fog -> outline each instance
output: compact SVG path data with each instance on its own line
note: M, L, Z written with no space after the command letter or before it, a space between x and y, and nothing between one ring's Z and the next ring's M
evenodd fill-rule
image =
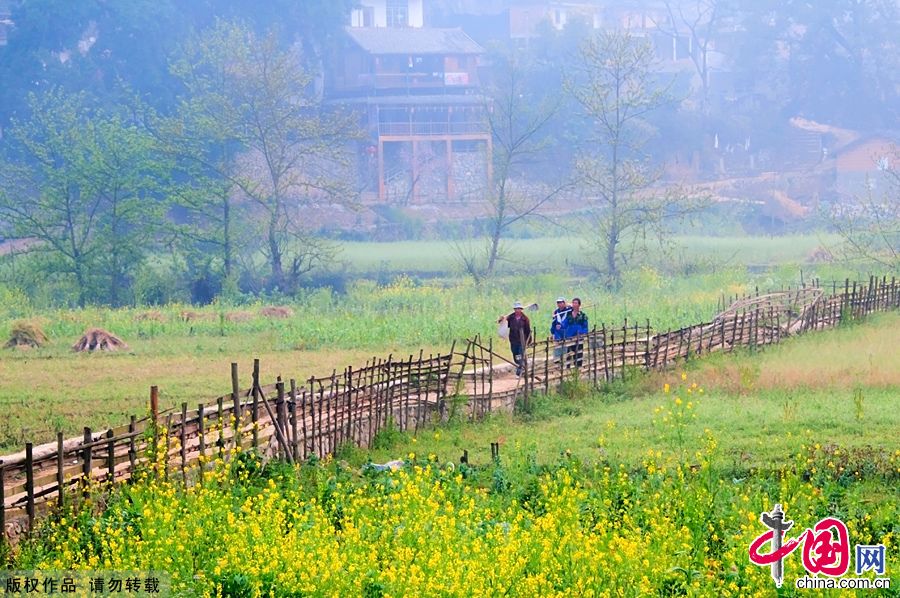
M615 1L411 0L197 1L0 0L0 256L3 284L35 291L50 284L46 302L129 304L149 299L206 302L223 293L291 292L329 282L343 267L342 243L360 241L443 241L464 274L480 282L498 275L508 239L563 237L581 242L580 266L616 287L649 247L671 248L684 233L714 236L835 233L857 249L857 257L881 262L897 248L900 93L900 2L880 0L645 0ZM141 287L180 287L180 294L142 293Z

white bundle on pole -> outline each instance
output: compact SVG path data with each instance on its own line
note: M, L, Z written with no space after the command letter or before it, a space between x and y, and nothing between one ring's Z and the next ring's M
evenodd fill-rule
M503 339L508 340L509 336L509 327L508 322L505 317L498 326L498 333L499 337Z

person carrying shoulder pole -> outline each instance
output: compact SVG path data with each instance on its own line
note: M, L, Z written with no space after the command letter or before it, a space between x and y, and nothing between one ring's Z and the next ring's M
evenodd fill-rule
M531 340L531 328L529 318L525 315L523 305L517 301L513 306L514 311L510 315L500 317L498 322L506 321L509 328L509 339L510 347L516 367L516 376L521 375L522 370L525 360L525 349Z

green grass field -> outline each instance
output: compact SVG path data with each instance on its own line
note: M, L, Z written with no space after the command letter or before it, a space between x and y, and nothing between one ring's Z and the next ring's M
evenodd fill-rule
M595 394L582 389L576 398L556 395L538 401L530 414L498 414L478 425L458 424L364 456L381 462L404 456L409 451L438 455L440 460L456 460L465 449L475 461L484 462L490 460L490 442L500 442L502 450L513 454L533 453L545 461L568 451L587 462L608 458L633 465L639 464L650 447L684 448L688 456L700 448L695 443L708 430L720 441L719 467L727 470L777 466L809 446L836 447L860 451L872 446L892 454L900 450L900 353L896 345L900 332L900 314L880 314L861 324L806 335L756 353L715 354L669 371L642 375ZM900 452L895 462L900 474Z
M788 263L805 264L818 247L838 245L840 239L836 236L824 233L775 237L739 237L677 236L671 240L676 248L673 253L676 259L687 263L694 262L712 263L726 267L738 265L763 266ZM347 264L350 271L367 272L447 273L460 269L458 255L453 242L446 241L405 241L401 242L343 242L337 259ZM501 272L548 271L570 264L586 264L583 239L564 236L506 240L504 246L508 261L501 264ZM664 258L656 255L656 259L670 260L672 256Z
M850 544L883 544L887 547L888 576L892 576L900 530L900 354L896 350L900 315L892 312L838 329L807 334L762 351L709 356L668 371L642 375L594 393L570 383L566 393L543 399L521 413L497 415L478 423L453 422L413 437L396 432L379 434L376 450L343 449L335 458L301 464L261 463L249 453L214 462L201 483L184 490L180 482L147 477L102 499L103 511L79 500L43 522L39 535L0 557L10 568L65 570L163 570L170 591L181 596L325 595L692 596L833 595L824 591L795 591L794 580L805 575L799 550L784 560L784 588L776 590L768 568L749 563L748 546L765 531L758 517L778 502L796 524L790 538L828 516L846 523ZM366 463L402 459L399 471L375 472ZM500 458L493 461L488 443L500 442ZM469 450L469 465L458 464L461 451Z
M790 267L753 275L741 267L671 278L648 268L629 274L621 291L614 294L589 280L546 275L503 278L492 284L418 282L404 275L384 287L369 281L357 281L342 296L325 289L309 292L289 302L293 314L278 320L259 315L264 304L153 307L124 309L41 310L30 307L26 298L9 295L0 304L0 339L5 339L15 321L26 318L41 325L50 339L48 346L34 350L0 350L0 450L19 449L25 441L42 442L52 439L58 429L71 436L86 426L97 428L121 424L131 414L144 414L150 385L160 386L162 407L178 406L183 400L193 406L230 391L230 362L238 362L244 385L248 386L252 359L260 358L265 381L279 376L300 379L363 364L373 356L448 352L454 340L461 341L476 334L494 336L496 316L509 311L512 300L538 301L541 309L533 315L537 335L545 335L552 302L557 295L580 295L593 324L621 325L623 319L643 324L648 318L657 329L674 328L713 317L721 296L797 283L797 271ZM73 353L70 348L86 328L101 327L123 338L130 348L122 353L87 355Z

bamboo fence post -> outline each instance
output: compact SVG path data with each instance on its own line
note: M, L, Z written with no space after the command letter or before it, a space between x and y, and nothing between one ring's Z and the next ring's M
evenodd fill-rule
M179 437L181 446L180 449L181 471L184 485L187 487L187 464L186 441L186 430L187 408L187 403L183 402L181 406L181 416Z
M353 436L353 420L355 413L354 399L356 386L353 382L353 371L352 366L348 366L346 372L345 395L346 411L345 409L346 417L345 432L344 434L345 440L351 443L355 443Z
M239 426L239 422L242 416L241 407L238 368L238 364L235 362L231 362L231 369L232 399L233 405L233 415L235 419L235 432L237 433ZM224 422L222 424L224 427Z
M27 499L26 507L28 531L32 532L34 528L35 508L34 485L33 456L33 443L27 442L25 446L26 491Z
M418 434L419 429L425 430L424 422L425 410L428 404L429 394L433 373L432 369L434 361L434 355L429 353L427 374L423 376L422 372L420 367L419 382L419 391L417 395L417 399L415 411L415 432ZM424 399L421 393L424 386ZM424 378L424 384L421 382Z
M136 433L136 416L131 414L129 425L129 449L128 453L130 468L130 474L133 474L136 466L137 456L135 435Z
M590 353L591 363L591 374L592 384L595 389L598 385L597 380L598 376L597 343L597 330L595 324L591 332L588 337L589 341L588 349Z
M224 448L225 444L224 435L225 424L224 419L224 397L218 397L217 402L218 425L219 431L219 435L217 441L217 443L219 458L223 458L224 454Z
M645 371L649 371L651 366L650 354L651 333L650 322L648 318L646 321L646 332L644 366Z
M493 397L493 337L489 337L488 344L488 355L489 359L488 368L488 399L489 411L492 411Z
M421 394L423 383L423 370L424 350L420 349L419 359L417 364L416 383L415 390L416 402L413 408L414 425L413 425L415 432L418 432L418 421L417 419L420 405L422 399ZM427 385L427 377L426 380L426 387Z
M63 448L64 444L64 439L63 434L60 430L57 434L56 474L57 488L57 503L60 510L64 505L64 452ZM0 537L5 533L4 528L0 525ZM0 510L3 509L2 501L0 501ZM2 486L2 480L0 480L0 486Z
M169 474L169 449L170 447L169 442L171 430L172 415L170 412L166 418L164 441L163 466L164 466L164 480L168 482Z
M327 420L328 414L326 409L324 417L323 416L323 406L325 402L324 391L324 386L320 380L316 380L319 386L318 397L318 416L317 421L318 428L317 432L318 446L318 454L320 458L324 458L326 453L327 441L323 437L323 419L325 420L326 432L328 423Z
M671 328L668 328L666 333L664 353L663 356L663 362L662 366L663 368L667 367L668 363L669 353L669 349L671 334Z
M544 367L544 394L547 395L549 394L549 379L550 357L550 339L544 342L544 350L545 354Z
M252 423L252 445L255 450L258 450L259 444L258 415L259 417L259 397L261 388L259 383L260 377L260 360L256 357L253 364L252 383L252 409L251 413Z
M393 364L392 355L391 353L383 366L378 372L379 380L381 413L384 428L388 427L388 421L393 426L396 422L393 421L393 399L394 387L392 383L392 378Z
M338 411L336 407L337 392L336 379L336 369L334 369L330 378L330 389L325 398L327 403L326 410L327 415L326 422L326 426L328 426L328 452L333 454L337 448L338 436ZM330 423L328 420L334 420Z
M693 326L689 326L687 329L688 336L687 339L687 345L685 353L685 360L689 360L691 356L691 348L692 340Z
M198 403L198 420L199 442L199 449L200 453L199 458L199 472L201 484L203 480L203 469L204 467L203 462L206 456L206 441L205 434L206 436L205 421L205 408L203 403Z
M607 374L607 382L611 381L615 376L615 331L611 328L609 332L609 342L606 342L606 335L604 330L604 345L605 349L604 354L605 367ZM610 352L608 359L606 349L608 348Z
M740 339L739 341L741 346L743 347L745 343L744 342L745 335L744 335L746 319L747 319L747 313L745 308L741 313L740 326Z
M410 354L406 366L406 383L401 386L401 388L405 387L405 391L401 396L399 415L400 425L401 430L409 430L409 409L410 397L412 390L412 372L414 356ZM401 370L400 375L402 381L403 375Z
M308 457L310 449L310 432L307 426L307 392L304 386L301 397L301 427L303 438L301 457L305 461Z
M559 376L560 382L564 379L565 375L566 362L569 356L568 346L564 339L562 342L558 342L557 346L560 353L559 360L559 368L560 374Z
M298 428L297 415L297 394L296 379L291 377L290 381L291 413L292 443L292 451L295 462L301 458L299 450Z
M754 340L754 348L757 350L760 344L759 339L759 315L760 311L758 305L754 308L754 322L753 326Z
M781 310L776 308L775 313L775 343L781 344Z
M158 402L158 386L154 385L150 387L150 404L151 416L153 424L156 425L158 424L159 409Z
M6 542L6 518L5 495L5 471L4 462L0 459L0 547L4 546Z
M719 321L720 325L719 328L720 336L718 346L723 353L725 350L725 326L726 320L723 316Z
M625 379L626 369L626 353L628 330L627 319L626 317L623 327L622 342L621 340L622 350L621 375L623 380Z
M737 330L738 314L736 310L733 315L731 334L731 341L729 349L729 352L733 352L734 350L736 339Z
M380 358L376 362L373 358L372 383L372 387L373 391L371 403L374 409L374 416L372 430L370 437L370 446L379 431L382 414L381 396L382 392L381 380L382 362Z
M844 315L848 315L850 303L849 278L845 278L844 290L842 297L842 312L841 317L843 321Z
M111 485L114 481L115 473L115 445L113 440L114 436L114 433L112 429L108 429L106 433L107 445L107 483Z
M535 392L536 369L534 366L536 358L536 354L537 348L536 344L531 344L531 357L527 361L527 373L530 380L530 385L529 392L534 395ZM527 345L523 350L527 352L528 348Z
M274 423L277 431L282 431L286 429L286 423L283 414L285 402L285 398L284 385L283 381L279 380L276 384L276 399ZM285 447L279 441L277 453L278 458L287 459L288 455Z
M83 442L85 446L83 449L83 472L83 480L84 484L83 489L83 494L85 497L89 496L89 485L91 477L92 463L92 451L90 444L92 441L92 435L90 427L84 427L83 432Z
M472 401L472 405L470 413L470 421L474 421L477 415L477 411L480 405L480 397L478 391L477 355L476 351L477 341L477 335L476 338L473 342L472 347L472 367L473 389L474 396ZM524 353L524 347L523 349L523 355Z
M159 444L159 426L158 387L154 385L150 387L150 411L152 430L152 436L151 440L152 444L152 449L154 454L158 452Z
M377 423L375 418L377 417L377 387L375 383L375 376L377 371L375 358L373 356L371 368L367 368L367 374L368 380L367 384L368 404L368 424L367 447L371 447L374 439L374 435L377 428Z

